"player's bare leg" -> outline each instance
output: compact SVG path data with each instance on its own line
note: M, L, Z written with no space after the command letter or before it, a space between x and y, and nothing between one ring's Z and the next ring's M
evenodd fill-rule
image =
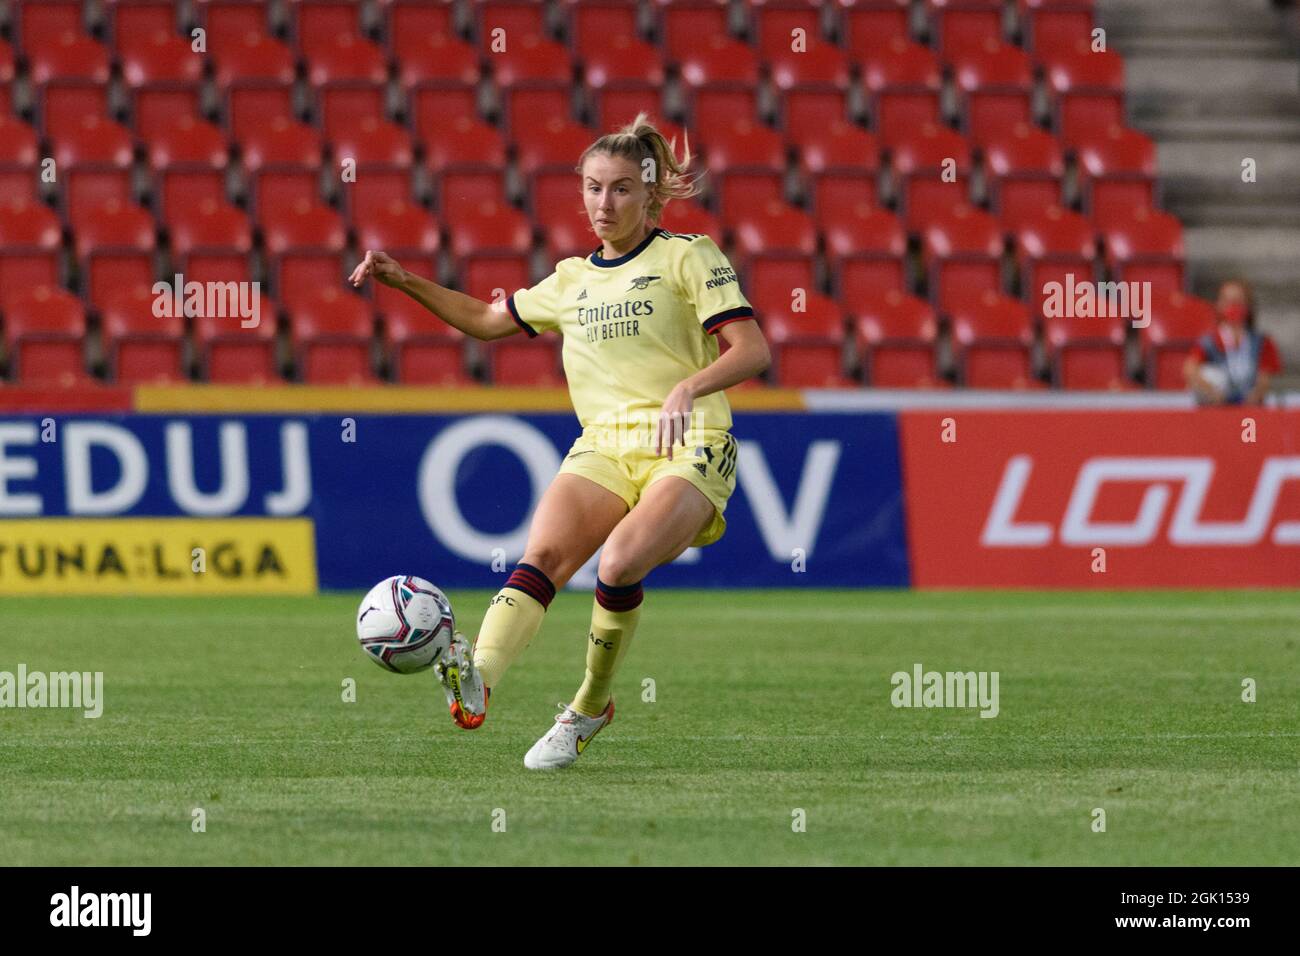
M633 637L639 619L642 600L641 580L654 568L679 556L713 518L714 506L691 482L671 475L652 484L606 540L599 565L596 594L586 648L587 664L585 681L572 702L557 715L554 727L525 754L525 766L531 769L555 769L573 764L594 735L613 720L614 703L610 688Z
M623 499L587 478L559 473L543 495L534 515L524 556L490 604L470 658L468 642L462 641L448 658L450 664L439 671L454 722L467 730L482 724L491 692L507 669L537 633L554 594L585 564L629 511Z

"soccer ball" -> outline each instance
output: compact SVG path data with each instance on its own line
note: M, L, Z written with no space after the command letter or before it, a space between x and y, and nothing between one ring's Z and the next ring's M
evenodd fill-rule
M363 651L378 665L393 672L406 674L419 672L433 665L449 648L455 629L454 613L445 594L427 580L415 576L399 575L384 580L371 589L362 601L357 614L357 636Z

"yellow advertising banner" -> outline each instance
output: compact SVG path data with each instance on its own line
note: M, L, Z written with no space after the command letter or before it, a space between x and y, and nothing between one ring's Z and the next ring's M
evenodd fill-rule
M311 594L317 591L314 522L305 518L241 518L219 519L173 518L49 518L0 520L0 594L62 593L161 594Z

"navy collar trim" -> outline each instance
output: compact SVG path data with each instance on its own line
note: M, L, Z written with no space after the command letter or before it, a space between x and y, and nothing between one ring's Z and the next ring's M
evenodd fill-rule
M663 233L663 228L655 228L648 234L644 240L628 253L613 259L604 259L599 256L602 246L596 250L589 256L589 260L593 265L604 268L611 268L619 266L631 260L641 253L657 237Z

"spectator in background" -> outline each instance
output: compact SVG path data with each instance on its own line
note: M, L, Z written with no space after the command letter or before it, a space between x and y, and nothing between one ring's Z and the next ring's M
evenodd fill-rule
M1268 392L1272 376L1281 370L1279 354L1271 338L1256 331L1253 301L1248 287L1242 280L1228 280L1221 285L1216 302L1217 325L1199 340L1184 369L1186 379L1200 405L1260 404Z

